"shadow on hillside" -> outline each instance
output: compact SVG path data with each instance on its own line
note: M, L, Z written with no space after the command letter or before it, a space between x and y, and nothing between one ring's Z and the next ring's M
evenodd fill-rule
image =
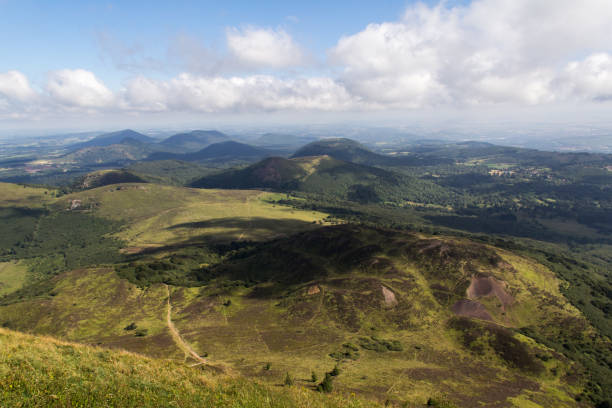
M174 251L189 247L213 247L220 252L224 252L251 245L255 242L261 242L319 227L317 223L291 219L271 219L260 217L249 218L245 217L230 217L203 221L178 224L168 227L169 230L180 229L218 229L218 231L195 235L180 242L159 247L144 248L137 253L132 255L130 259L137 259L143 255L151 255Z
M242 230L246 233L254 230L264 232L268 232L272 234L277 233L297 232L314 225L314 223L295 219L274 219L259 217L229 217L196 222L192 222L173 225L167 229L189 228L194 229L209 229L218 228L225 229Z

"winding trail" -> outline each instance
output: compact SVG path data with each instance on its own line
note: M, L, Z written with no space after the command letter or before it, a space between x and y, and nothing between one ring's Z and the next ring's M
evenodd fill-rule
M205 364L209 364L208 360L202 358L199 354L194 351L188 343L184 341L179 332L172 321L171 316L171 311L172 307L170 301L170 295L169 286L166 284L164 284L167 292L167 325L171 333L171 335L174 341L181 350L183 350L186 356L190 356L195 359L199 363L193 364L196 365Z

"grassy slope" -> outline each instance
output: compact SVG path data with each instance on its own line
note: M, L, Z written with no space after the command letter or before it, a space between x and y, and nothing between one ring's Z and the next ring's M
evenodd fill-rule
M407 402L415 406L442 390L462 406L476 406L479 402L504 406L577 407L573 398L581 389L580 379L568 380L565 375L575 376L580 371L563 357L529 339L516 335L531 351L548 356L543 373L534 374L511 367L490 348L479 354L461 345L461 332L450 328L447 323L452 316L448 302L440 301L432 285L460 279L469 259L460 257L457 265L447 265L445 277L432 273L446 265L436 263L435 252L424 259L415 258L414 248L429 248L433 240L426 237L396 236L391 238L366 230L353 235L360 238L356 245L346 241L341 234L327 238L360 254L366 252L361 246L376 243L386 248L373 256L383 268L369 266L372 258L356 256L350 270L341 270L339 260L319 254L312 244L324 239L315 232L306 234L298 249L314 262L312 270L325 269L327 274L286 288L263 283L250 287L227 285L228 280L218 280L199 288L170 288L174 323L185 339L200 354L208 353L212 361L223 362L239 373L275 384L281 383L287 370L304 385L313 369L320 378L337 363L328 355L347 342L358 344L362 337L374 336L401 341L404 351L383 353L361 349L359 359L341 362L342 375L336 380L337 388L346 392L355 391L383 401ZM157 356L185 360L183 353L173 344L165 325L165 295L161 284L142 290L115 276L109 269L75 271L56 278L54 297L10 305L0 309L5 324L12 328L60 336L69 339L120 347ZM500 250L499 257L511 266L497 267L476 263L474 267L507 282L518 303L502 316L494 302L483 301L498 321L512 327L534 325L541 331L563 319L572 318L584 324L584 319L558 294L559 283L551 272L537 264ZM394 292L399 302L395 307L385 307L381 290L383 285ZM138 337L122 328L133 322L149 331L146 337ZM260 260L246 258L246 264L266 263L274 273L275 265L265 255ZM446 244L454 251L453 243L459 245L467 242L449 240ZM432 259L434 267L430 268L425 259ZM282 251L285 240L276 245ZM308 294L314 286L320 292ZM263 370L268 361L272 369ZM280 253L272 247L270 254ZM290 254L299 263L299 256Z
M152 407L169 406L192 407L201 406L266 407L355 407L375 406L371 401L365 402L354 398L345 398L340 395L325 396L297 387L271 387L248 381L216 377L198 367L191 368L166 360L158 360L127 352L110 350L64 342L46 337L38 337L0 329L0 405L18 407L80 406L95 407L119 406L124 407Z
M85 209L93 208L93 214L102 217L122 221L125 227L116 236L132 246L156 246L176 244L198 237L232 240L244 239L259 240L311 227L313 223L323 219L327 214L311 211L303 211L276 205L269 201L279 199L279 195L253 190L205 190L147 184L130 184L118 186L107 186L66 196L59 201L58 207L67 206L71 200L81 200Z
M26 280L26 267L22 263L15 261L5 262L0 263L0 296L13 292L22 287Z

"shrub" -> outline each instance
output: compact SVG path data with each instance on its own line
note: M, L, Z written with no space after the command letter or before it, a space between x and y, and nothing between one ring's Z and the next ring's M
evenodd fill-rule
M284 381L284 385L289 386L291 386L295 383L294 382L292 378L289 373L288 371L286 374L286 376Z
M311 381L314 383L316 383L318 379L317 374L313 371L312 370L311 377Z
M339 365L335 365L333 369L329 373L329 375L334 377L339 375L340 374L340 370L338 366Z
M333 389L333 377L328 373L326 373L324 379L316 388L317 391L327 393L331 392Z
M433 397L429 397L427 401L427 406L442 408L456 408L456 405L454 404L445 397L441 396L437 396Z
M123 329L127 331L135 330L137 327L137 325L133 322L131 323L127 326Z
M359 343L362 348L378 352L395 351L403 351L403 345L397 340L389 340L381 339L375 336L371 336L370 338L363 337L359 339Z
M139 329L135 331L135 336L138 337L143 337L147 335L148 333L148 329Z

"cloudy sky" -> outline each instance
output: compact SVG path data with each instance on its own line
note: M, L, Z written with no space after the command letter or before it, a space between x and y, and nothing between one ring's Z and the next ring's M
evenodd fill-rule
M580 123L612 116L612 0L490 0L427 2L395 1L269 1L265 2L145 1L56 1L0 0L0 128L100 126L114 121L123 124L163 123L180 126L182 121L217 119L232 121L241 118L263 122L281 117L307 121L319 116L326 119L427 117L488 116L514 117L533 111L538 120Z

